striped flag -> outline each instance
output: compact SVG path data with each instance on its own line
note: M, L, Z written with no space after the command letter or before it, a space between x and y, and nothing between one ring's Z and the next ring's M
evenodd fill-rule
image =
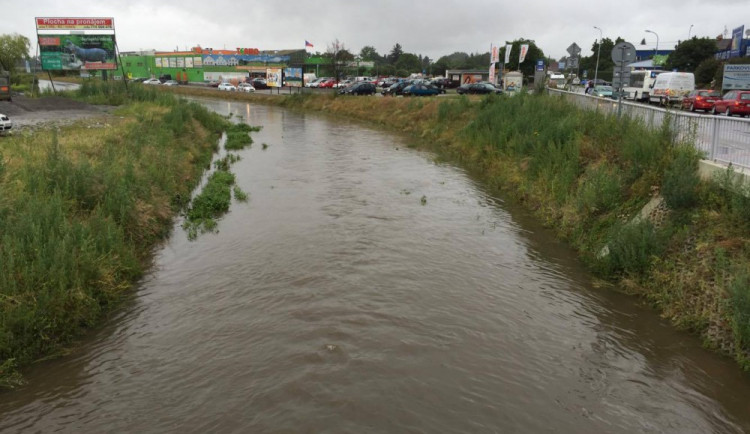
M305 41L305 48L309 48L307 47L313 48L313 44L306 40Z

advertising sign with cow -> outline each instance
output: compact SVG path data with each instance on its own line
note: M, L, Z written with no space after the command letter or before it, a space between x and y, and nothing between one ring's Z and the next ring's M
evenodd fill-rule
M38 35L41 62L43 70L117 70L115 38L113 34L103 35L54 34Z

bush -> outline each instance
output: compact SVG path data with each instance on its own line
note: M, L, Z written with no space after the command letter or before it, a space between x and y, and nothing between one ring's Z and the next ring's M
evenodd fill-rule
M603 272L610 275L643 275L648 269L654 256L659 255L663 249L663 241L661 235L649 221L637 223L616 225L610 231L607 244L608 254L602 256L600 264Z
M697 192L700 181L698 173L699 156L694 147L690 146L680 146L675 149L675 155L671 163L665 173L661 192L667 205L674 210L686 209L694 206L697 202Z
M605 163L595 166L590 166L586 171L579 181L579 186L576 195L577 209L581 212L587 214L600 214L605 213L613 209L622 202L622 186L619 174L613 166Z

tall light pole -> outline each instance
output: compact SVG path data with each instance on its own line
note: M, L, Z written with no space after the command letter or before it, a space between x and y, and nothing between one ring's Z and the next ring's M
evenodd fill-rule
M598 30L599 30L600 34L600 37L598 42L597 59L595 71L594 85L598 84L597 83L598 73L599 58L600 58L601 45L603 37L602 31L599 27L595 26L593 27Z
M689 40L691 36L691 32L694 25L692 24L691 23L689 30L688 36L688 40Z
M650 30L645 30L645 32L649 33L653 33L656 37L657 40L656 45L655 55L658 55L659 35L655 32Z

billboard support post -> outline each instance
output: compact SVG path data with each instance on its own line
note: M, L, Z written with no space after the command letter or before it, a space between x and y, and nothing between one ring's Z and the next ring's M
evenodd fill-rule
M129 89L127 83L127 77L124 70L124 66L121 59L120 54L119 48L115 38L115 47L117 55L117 59L120 65L120 67L122 74L122 79L125 85L126 90L129 94Z
M48 69L48 75L52 89L54 94L57 95L56 90L54 86L54 82L51 76L51 73Z

